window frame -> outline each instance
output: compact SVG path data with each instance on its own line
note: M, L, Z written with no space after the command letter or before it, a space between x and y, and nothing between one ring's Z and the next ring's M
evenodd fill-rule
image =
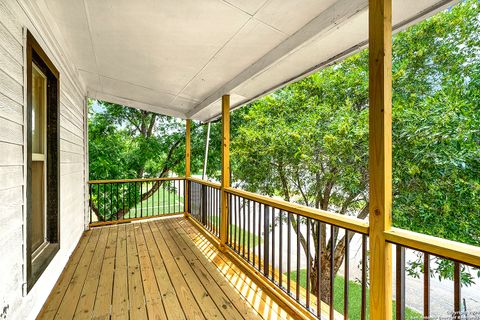
M58 70L29 31L27 29L26 50L26 95L27 99L26 114L26 209L26 241L25 245L26 261L25 269L27 293L31 290L60 248L60 121L60 76ZM33 260L32 255L32 230L33 226L32 219L32 78L33 64L47 76L47 94L45 110L46 114L46 150L44 150L46 165L45 180L46 206L45 210L46 236L47 243L44 249Z

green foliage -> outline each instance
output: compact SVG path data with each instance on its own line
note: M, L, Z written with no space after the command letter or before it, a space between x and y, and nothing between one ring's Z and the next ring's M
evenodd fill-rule
M480 32L480 1L468 0L411 27L395 36L393 44L393 221L395 226L423 233L480 246ZM364 50L336 64L273 93L232 114L232 166L234 179L246 189L268 195L278 195L287 200L331 211L366 218L368 211L368 51ZM435 273L440 278L452 278L452 269L449 263L439 259ZM470 281L464 274L463 279L467 285Z
M94 180L139 178L152 177L165 177L171 175L183 175L185 159L185 130L184 121L170 117L115 104L99 101L89 101L89 166L90 179ZM105 220L127 218L131 216L129 209L144 202L153 201L150 197L156 193L147 193L152 186L140 193L140 188L135 188L134 183L101 187L93 186L92 204L99 220Z
M396 35L393 44L393 220L394 226L480 246L480 32L480 3L476 0L467 0ZM250 191L282 197L286 200L365 219L368 213L368 52L365 50L232 113L231 122L231 164L234 183ZM162 176L172 172L184 174L184 123L178 120L116 105L101 102L99 106L90 106L89 135L91 179L108 179ZM221 124L212 122L208 171L208 177L219 178L221 158ZM201 173L207 126L194 122L192 130L192 172ZM452 278L450 265L440 262L438 272L440 278ZM152 134L147 134L153 121Z
M395 37L393 49L394 56L393 71L394 79L393 112L394 224L407 229L476 245L480 244L480 58L480 5L478 1L466 1L411 28Z
M346 60L334 68L327 68L297 83L291 85L253 104L242 113L234 114L243 120L232 139L233 172L235 180L244 181L247 189L270 195L276 195L314 207L332 210L345 214L349 208L361 209L365 203L367 194L368 118L366 82L368 84L368 76L363 67L366 63L368 56L364 53Z
M90 179L120 179L165 176L172 172L179 174L184 174L185 144L185 132L184 121L170 117L101 101L89 101L89 139Z

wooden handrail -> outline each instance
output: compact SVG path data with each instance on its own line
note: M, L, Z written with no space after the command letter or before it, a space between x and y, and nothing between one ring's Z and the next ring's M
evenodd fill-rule
M391 228L391 230L384 232L386 240L391 243L401 245L410 248L453 260L473 266L480 267L480 247L475 246L440 238L397 228Z
M280 200L233 188L229 187L224 190L230 194L235 195L280 209L289 212L314 219L363 234L369 234L369 226L367 222L353 217L338 214L301 205Z
M88 184L96 184L113 183L117 183L138 182L158 181L162 181L184 180L186 178L182 177L166 177L162 178L150 178L130 179L109 180L92 180L88 181Z
M208 181L202 179L191 177L190 177L186 180L204 185L220 190L221 188L221 184L219 183Z

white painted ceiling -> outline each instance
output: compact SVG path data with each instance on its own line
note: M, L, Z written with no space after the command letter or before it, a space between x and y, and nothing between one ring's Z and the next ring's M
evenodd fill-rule
M37 0L52 18L87 88L89 97L110 101L178 117L205 121L218 116L220 112L219 98L224 94L231 94L232 107L238 106L264 94L286 83L299 78L320 67L365 45L368 32L368 0L139 0ZM446 6L451 1L427 0L394 0L393 19L398 28L431 14Z

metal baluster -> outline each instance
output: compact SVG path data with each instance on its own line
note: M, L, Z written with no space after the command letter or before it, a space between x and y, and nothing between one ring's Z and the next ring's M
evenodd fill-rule
M317 221L317 271L317 317L321 318L321 266L322 246L322 238L321 225L322 225L320 221Z
M206 199L207 199L206 204L206 211L207 221L206 226L208 230L212 231L211 224L211 220L210 205L210 189L207 185L206 190L206 194L207 192Z
M141 181L140 184L140 200L139 198L140 204L140 216L143 217L143 203L142 199L143 191L143 181Z
M116 206L115 211L117 211L117 221L119 218L118 219L119 205L119 183L116 183Z
M113 185L114 184L110 183L110 220L113 220Z
M299 303L300 301L300 254L301 256L300 247L300 231L301 233L300 226L300 217L301 216L297 215L297 220L296 231L297 237L296 235L297 246L296 267L296 299Z
M165 187L166 181L163 181L162 184L162 214L163 214L167 213L165 211Z
M127 183L128 199L128 208L129 218L130 216L130 210L132 205L131 202L131 188L130 190L131 184L129 183Z
M211 232L214 233L213 218L213 205L212 200L213 202L213 196L212 189L209 185L208 188L208 199L207 203L209 222L209 227Z
M261 240L261 228L262 222L261 224L262 218L261 211L261 207L259 203L255 202L254 213L255 215L256 213L257 203L258 205L258 232L259 240ZM260 271L261 267L261 263L262 259L261 253L261 249L264 244L264 240L261 245L259 243L258 250L258 268Z
M158 180L153 183L156 183L156 190L152 196L152 208L155 216L156 215L160 215L160 198L161 192L160 188L161 186L161 182L162 181ZM155 196L157 199L157 204L155 207ZM155 209L156 207L156 211Z
M269 207L265 205L264 206L264 256L264 260L263 258L264 264L264 268L263 272L264 276L268 278L269 272L269 258L270 254L269 249L270 249L269 230Z
M252 230L252 234L255 235L256 218L255 209L255 202L253 202L253 215L252 219L253 223ZM255 256L256 257L255 251L253 248L252 253L253 267L255 268L256 261L254 260L256 260ZM257 239L259 239L260 235L258 235ZM256 244L259 246L259 243Z
M248 236L247 249L248 247L247 254L247 261L250 262L250 253L251 239L250 239L252 234L251 231L251 219L250 204L250 200L247 200L248 208L247 215L248 213L247 225L248 233L247 238ZM244 209L245 211L245 208Z
M246 238L246 221L245 202L245 198L242 198L243 207L242 205L241 208L243 213L242 216L242 222L241 220L242 228L242 257L245 258L245 254Z
M205 185L201 185L201 198L202 202L201 207L202 208L201 213L201 221L202 225L206 226L207 224L207 196L206 187Z
M311 234L310 225L310 218L306 218L306 228L307 226L306 234L307 240L306 238L307 245L306 243L307 248L306 253L306 261L307 259L306 266L306 273L307 271L306 280L306 308L309 309L310 307L310 283L311 271L310 242L310 232Z
M125 190L124 186L125 188L125 183L120 184L122 185L122 210L124 213L125 216Z
M344 260L345 258L344 275L344 318L348 320L349 300L349 277L350 279L349 268L350 253L349 248L349 230L345 229L345 253Z
M228 221L227 225L228 231L227 233L228 237L227 242L231 247L232 239L232 229L231 224L233 219L232 216L232 195L230 194L228 194L228 205L227 203L228 211Z
M329 300L330 308L330 320L334 320L334 278L335 274L334 273L334 249L335 244L334 241L334 237L335 227L331 224L330 241L330 293L330 302Z
M405 248L397 244L396 247L396 319L405 319Z
M134 199L135 215L135 219L137 216L137 182L133 182L134 192Z
M271 226L272 241L271 250L272 248L271 261L271 279L274 283L275 281L275 274L274 270L275 264L275 208L272 207L271 210L271 218L272 224L271 222L272 228Z
M291 295L291 213L287 211L287 293Z
M90 210L89 217L90 215L89 223L92 223L92 211L93 211L92 209L94 205L92 195L92 186L93 185L89 184L89 202L90 200L89 207L89 212Z
M367 300L366 296L367 278L367 260L366 262L367 256L367 237L366 235L362 235L362 290L361 311L361 320L365 320L366 318L366 306Z
M454 261L454 310L455 314L454 319L461 319L461 314L460 316L461 308L461 267L459 262L458 261Z
M423 256L423 313L424 317L430 317L430 255L424 251ZM404 248L403 267L405 270L405 250ZM403 303L404 303L405 306L405 300Z
M235 233L235 237L236 250L240 255L240 249L241 251L240 244L240 197L238 196L236 196L236 214Z
M98 219L101 220L102 220L101 209L101 202L102 204L100 193L101 195L100 190L100 188L101 184L97 184L97 197L98 213ZM103 219L104 221L104 218Z
M145 203L146 208L145 211L145 217L147 217L149 216L150 206L149 201L150 203L149 188L150 190L149 182L145 182L145 193L147 197L146 196Z
M281 289L282 287L283 273L282 265L283 261L283 215L283 210L279 210L280 215L279 220L279 285Z
M238 215L237 199L238 197L237 196L233 196L232 201L233 199L233 206L234 210L233 215L234 213L233 219L234 217L234 222L232 226L233 234L233 247L236 252L237 248L237 244L238 240L237 241L238 220L237 213Z
M211 213L211 188L208 186L206 186L206 193L207 193L206 197L207 201L206 199L207 225L207 229L212 232L213 230L211 222L212 222Z

